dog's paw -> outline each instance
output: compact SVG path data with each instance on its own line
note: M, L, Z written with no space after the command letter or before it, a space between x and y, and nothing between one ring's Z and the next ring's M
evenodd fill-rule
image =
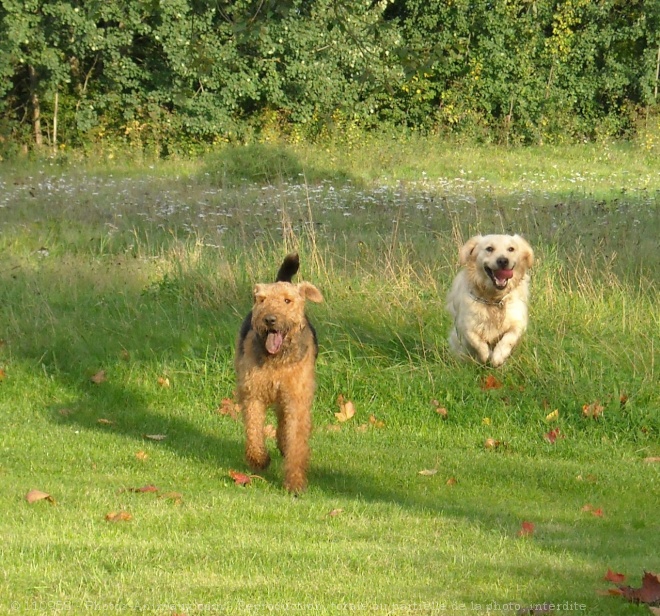
M270 456L266 451L266 453L258 454L248 451L246 454L246 459L249 466L254 470L262 470L268 467L271 461Z

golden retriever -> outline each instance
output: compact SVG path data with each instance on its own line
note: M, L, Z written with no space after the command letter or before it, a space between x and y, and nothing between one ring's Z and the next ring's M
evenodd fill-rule
M534 255L531 247L520 235L478 235L468 240L459 252L459 260L462 267L455 279L447 298L446 306L454 321L449 340L451 350L460 357L472 358L495 367L501 366L507 359L525 331L528 323L529 268L533 265Z

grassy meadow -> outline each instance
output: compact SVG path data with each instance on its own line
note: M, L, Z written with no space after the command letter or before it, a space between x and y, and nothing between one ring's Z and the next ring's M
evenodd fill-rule
M100 164L59 160L0 167L0 612L12 614L304 614L461 615L531 613L531 607L553 603L554 611L596 615L649 614L649 608L608 593L607 569L626 575L624 584L639 587L644 571L660 572L660 407L660 296L660 159L637 146L609 144L527 149L471 148L422 139L396 143L381 139L347 148L267 145L228 149L199 161L154 163L109 159ZM283 256L295 248L301 255L301 277L318 285L326 301L308 308L320 339L309 491L297 499L283 491L281 457L245 487L235 484L229 471L244 472L242 423L232 416L234 338L250 303L253 283L271 281ZM463 240L478 232L522 232L535 249L529 331L509 362L498 370L453 360L445 343L450 323L443 306ZM354 403L356 416L338 422L339 396ZM29 504L25 495L34 488L51 496Z

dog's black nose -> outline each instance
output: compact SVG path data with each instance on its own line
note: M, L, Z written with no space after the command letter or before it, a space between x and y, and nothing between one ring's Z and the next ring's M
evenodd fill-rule
M496 262L499 268L502 269L507 269L509 265L509 259L505 257L499 257Z
M277 318L275 315L269 315L264 318L266 325L271 327L275 325Z

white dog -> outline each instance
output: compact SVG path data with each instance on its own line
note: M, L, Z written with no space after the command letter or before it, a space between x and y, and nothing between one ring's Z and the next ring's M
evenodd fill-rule
M450 347L454 353L462 357L470 357L497 367L502 365L509 356L526 329L528 320L529 271L535 258L531 246L519 235L479 235L468 240L459 252L460 263L463 267L456 277L447 298L447 309L454 319L454 323L449 340Z

